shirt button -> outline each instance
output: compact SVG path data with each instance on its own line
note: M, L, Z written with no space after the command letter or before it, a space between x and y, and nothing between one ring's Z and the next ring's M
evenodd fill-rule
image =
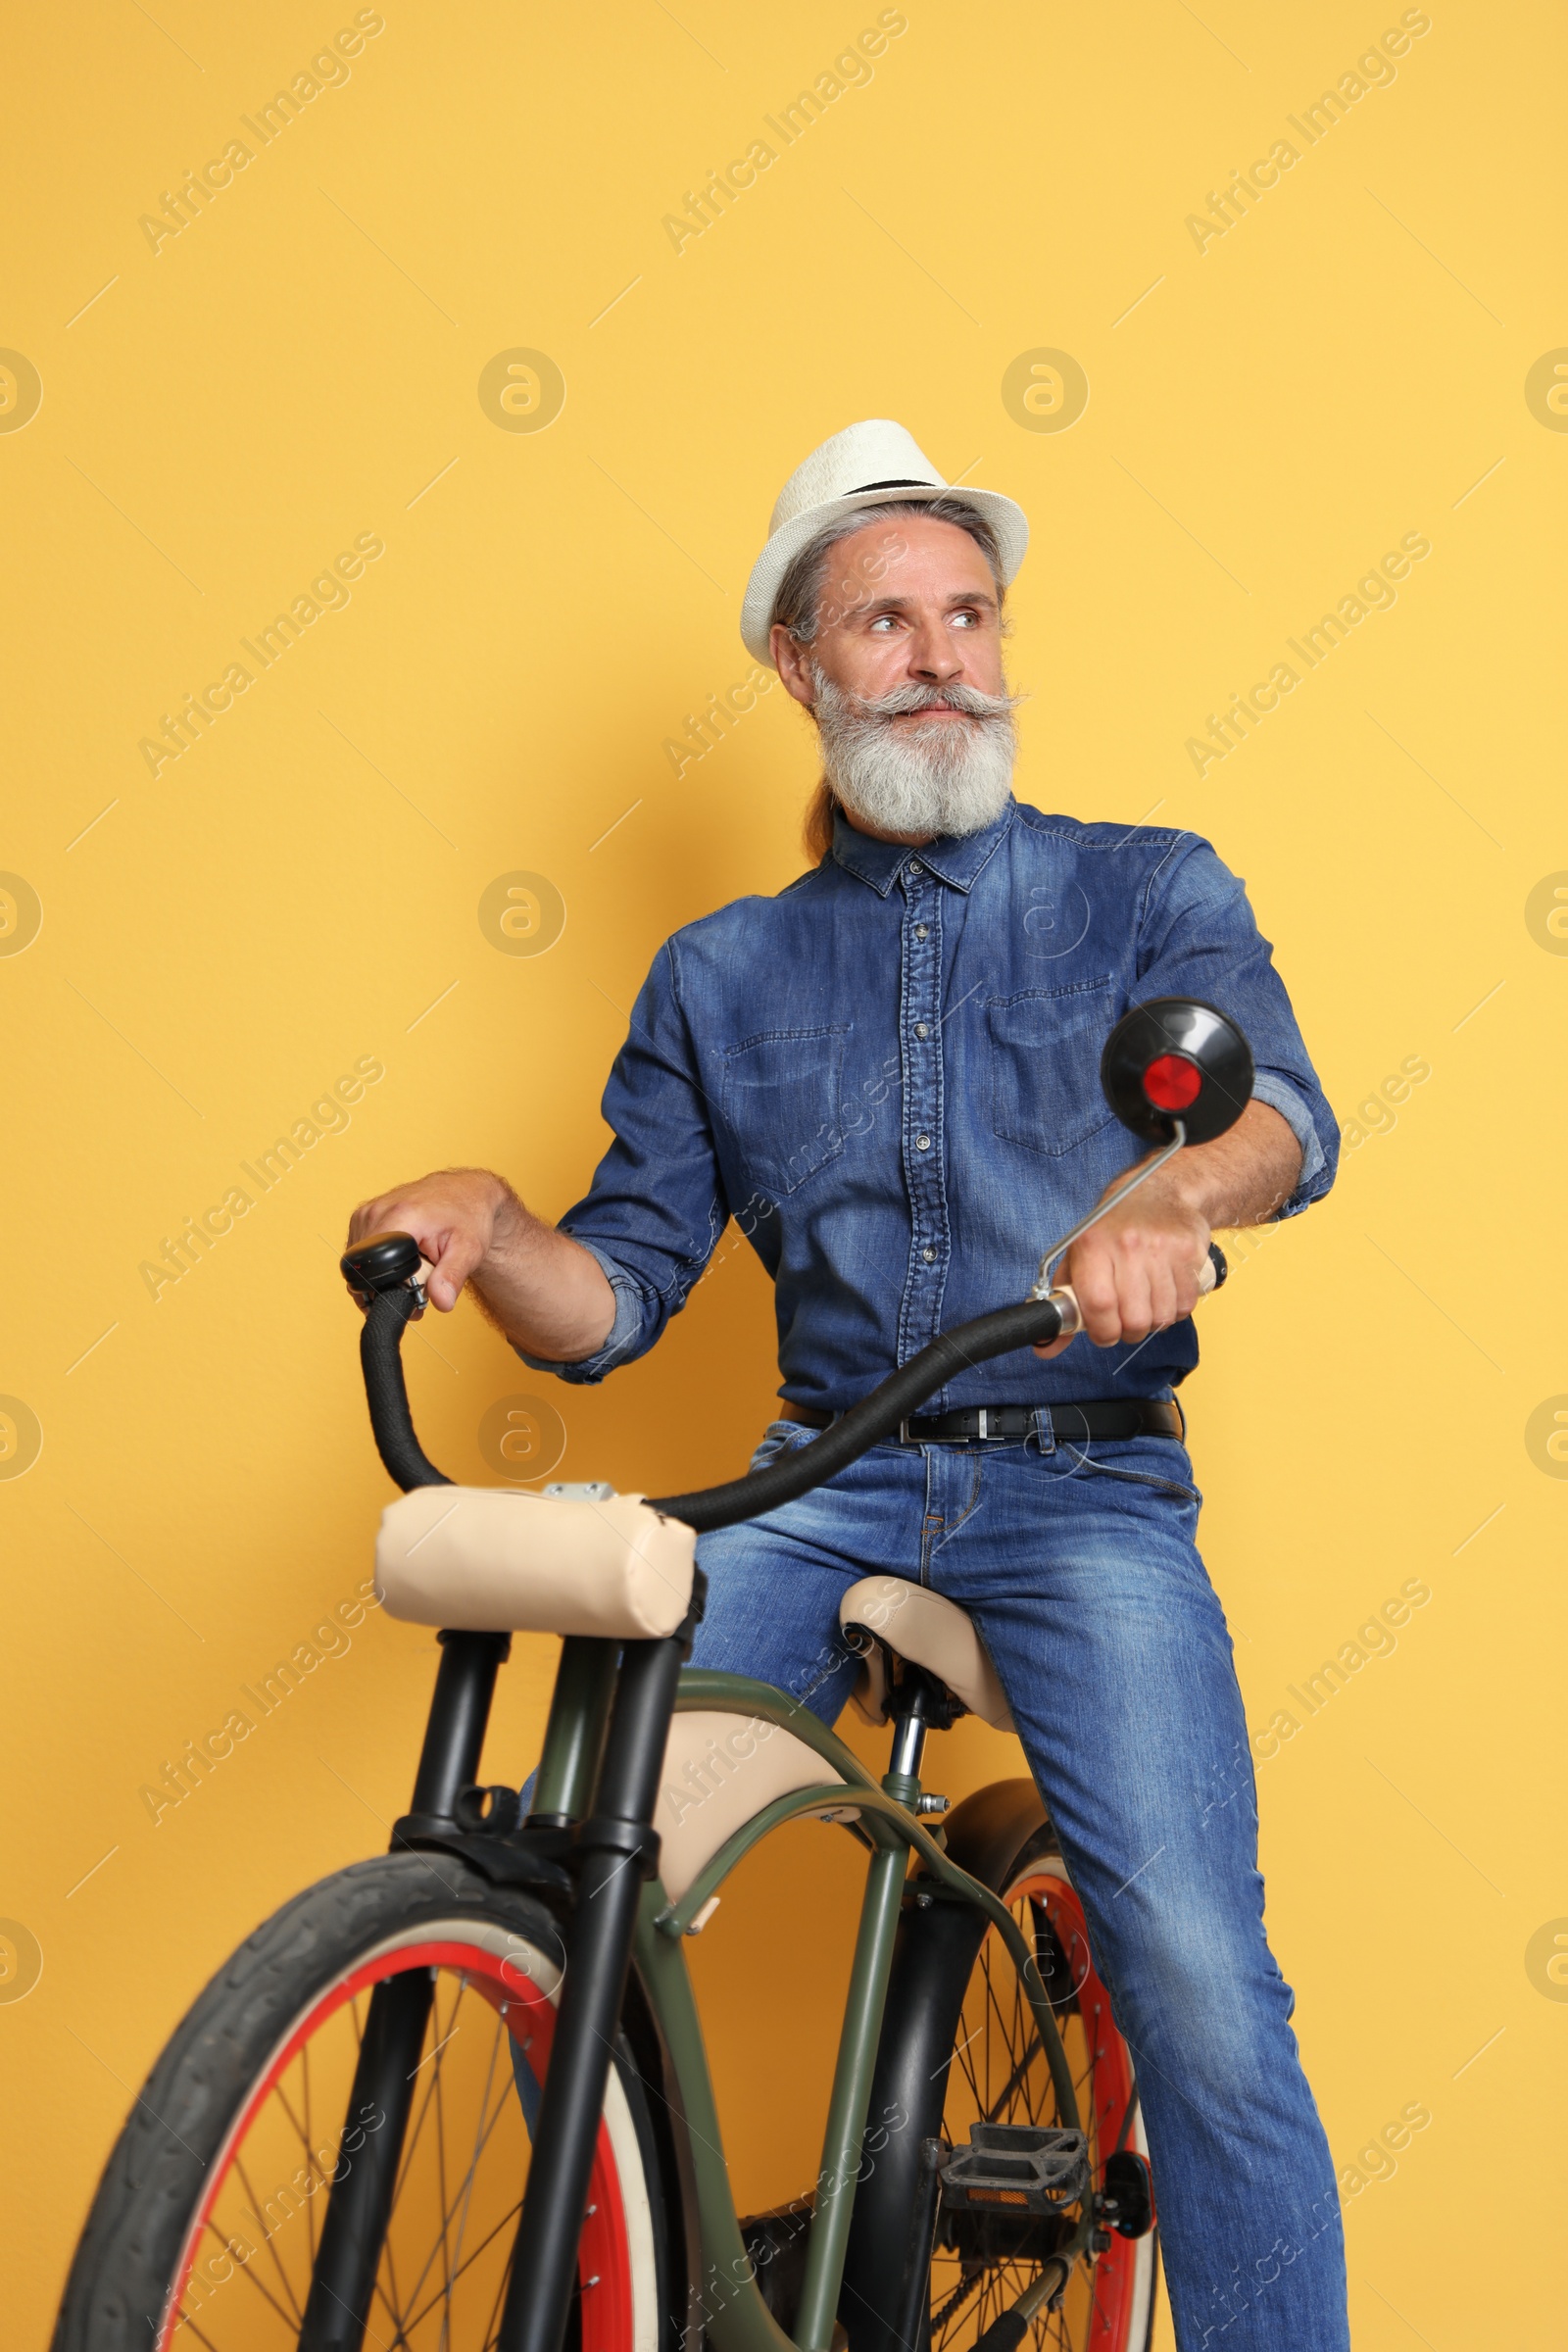
M907 870L913 876L921 875L924 869L920 861L916 859L910 861Z
M935 1249L928 1246L922 1250L922 1259L928 1264L934 1262L936 1255Z
M926 1040L929 1035L929 1025L924 1022L918 1022L915 1026L915 1036L922 1041Z
M916 1137L916 1148L922 1152L927 1151L930 1147L930 1136L923 1133Z
M922 923L915 926L914 935L917 941L925 941L929 935L929 926Z

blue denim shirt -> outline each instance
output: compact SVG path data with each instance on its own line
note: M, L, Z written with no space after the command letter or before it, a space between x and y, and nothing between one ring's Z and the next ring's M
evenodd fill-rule
M1146 1149L1112 1118L1097 1076L1103 1038L1127 1006L1162 994L1194 994L1235 1017L1253 1048L1256 1095L1286 1117L1303 1152L1298 1184L1279 1214L1298 1213L1331 1187L1339 1134L1243 887L1204 839L1189 832L1078 821L1011 803L988 830L912 849L864 837L839 817L830 857L774 898L747 897L677 932L658 954L606 1089L602 1111L615 1138L563 1227L598 1257L615 1293L616 1316L605 1347L577 1364L523 1359L572 1382L594 1382L649 1349L687 1298L732 1216L774 1281L783 1396L841 1412L945 1328L1027 1295L1040 1256ZM929 1407L1166 1395L1199 1360L1190 1317L1139 1344L1099 1349L1083 1339L1049 1363L1023 1348L956 1376Z

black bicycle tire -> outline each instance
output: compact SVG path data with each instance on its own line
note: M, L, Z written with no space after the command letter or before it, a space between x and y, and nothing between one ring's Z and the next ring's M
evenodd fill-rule
M169 2290L207 2167L289 2021L389 1934L454 1915L514 1932L558 1959L563 1948L559 1927L541 1904L524 1893L496 1886L450 1856L389 1855L356 1864L306 1889L261 1925L227 1960L196 1999L155 2064L105 2166L72 2263L51 2352L146 2352L164 2316ZM659 2294L662 2342L673 2342L675 2287L666 2276L665 2253L679 2246L679 2217L670 2204L681 2192L661 2164L641 2070L622 2037L615 2064L628 2099L648 2186L661 2270Z

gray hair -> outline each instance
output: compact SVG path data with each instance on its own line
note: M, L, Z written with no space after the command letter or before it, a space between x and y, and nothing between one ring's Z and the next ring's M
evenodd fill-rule
M781 580L770 617L770 625L783 625L798 644L811 645L823 623L823 601L831 553L836 545L878 519L929 518L967 530L985 557L996 583L1000 611L1005 595L1001 551L993 525L985 515L959 494L949 494L927 501L898 501L850 511L827 525L792 559ZM864 584L847 580L841 584L846 610L866 593Z

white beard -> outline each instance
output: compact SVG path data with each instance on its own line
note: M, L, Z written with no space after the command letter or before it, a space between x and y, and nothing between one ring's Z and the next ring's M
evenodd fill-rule
M887 834L964 835L982 831L999 817L1007 802L1016 753L1015 697L987 695L970 686L938 687L907 683L879 698L861 699L840 688L813 662L814 716L818 729L827 783L851 815ZM947 703L967 715L915 730L899 730L895 723L900 715Z

